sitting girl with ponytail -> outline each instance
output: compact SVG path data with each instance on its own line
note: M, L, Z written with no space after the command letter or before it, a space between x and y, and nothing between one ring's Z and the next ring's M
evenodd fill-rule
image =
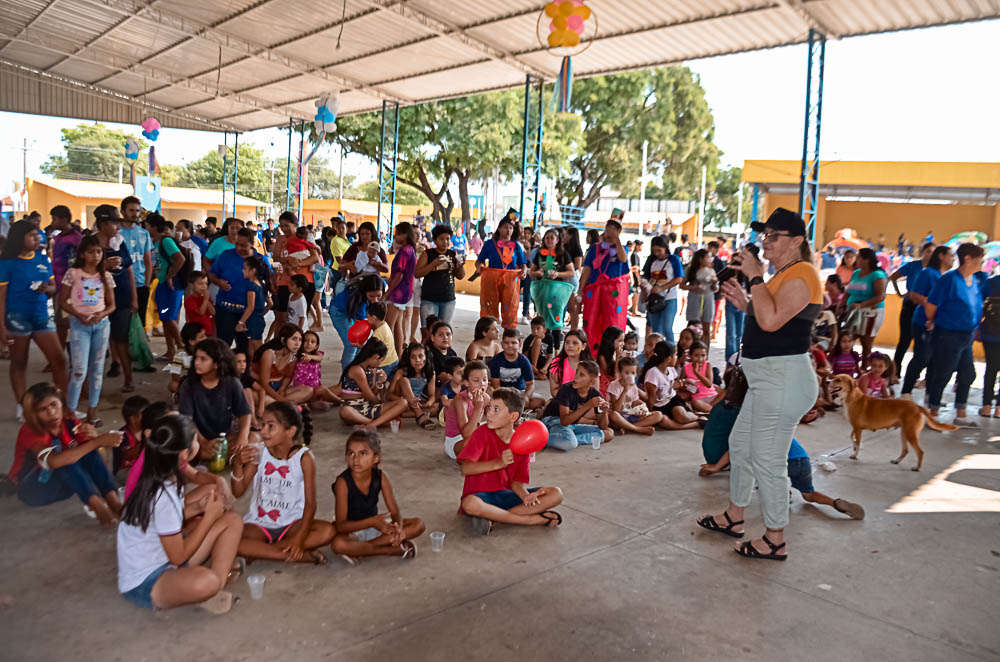
M273 402L266 407L261 422L263 443L246 446L233 458L232 489L234 495L239 498L252 484L253 489L249 511L244 519L246 525L239 546L239 554L245 558L281 560L295 562L326 563L326 558L317 548L329 545L335 534L334 525L325 521L315 521L316 505L316 464L308 448L312 434L312 424L308 409L300 410L288 402Z
M182 467L196 457L192 447L196 431L190 420L181 415L169 414L157 421L145 445L144 462L136 485L125 503L117 534L118 588L127 600L143 608L167 609L190 604L199 604L212 613L227 613L232 605L232 595L223 589L232 572L243 524L237 514L225 511L221 495L215 490L207 499L201 519L185 534L184 529L184 475ZM208 567L201 565L210 559Z

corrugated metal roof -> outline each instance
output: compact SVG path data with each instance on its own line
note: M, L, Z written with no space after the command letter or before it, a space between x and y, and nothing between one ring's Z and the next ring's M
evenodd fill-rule
M312 120L312 100L334 88L342 92L341 114L379 109L384 98L410 104L521 85L527 72L554 80L561 57L539 44L549 33L542 0L346 0L346 4L301 0L0 0L0 110L62 115L108 121L155 113L163 124L170 127L248 130L287 123L289 118ZM595 16L584 40L587 50L574 57L574 74L582 77L803 42L812 27L834 38L1000 17L1000 0L587 0Z
M133 186L126 184L119 184L111 182L100 182L76 180L54 179L39 177L33 181L79 198L120 200L133 194ZM161 190L161 199L165 202L181 204L216 205L220 203L221 190L216 190L163 186ZM240 206L264 206L268 204L242 195L236 195L236 204ZM232 200L231 195L227 195L227 199Z

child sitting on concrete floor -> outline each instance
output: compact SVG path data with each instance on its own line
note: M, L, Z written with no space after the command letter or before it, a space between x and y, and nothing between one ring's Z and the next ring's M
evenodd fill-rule
M584 360L579 363L572 382L562 385L544 410L542 420L550 432L547 446L560 450L568 451L578 447L610 442L614 437L609 421L609 403L602 398L597 388L599 377L599 368L593 360Z
M491 534L495 522L526 525L540 525L553 528L563 523L561 515L552 509L562 502L562 491L557 487L528 488L529 476L529 457L524 455L515 455L508 445L519 422L524 403L522 394L513 389L501 388L494 392L486 410L486 424L476 429L457 458L465 479L459 513L469 516L475 530L482 535Z
M651 436L663 417L661 412L650 412L643 398L645 393L636 386L637 368L636 360L628 355L618 360L616 370L616 380L608 385L608 400L610 404L609 420L614 428L626 432L632 432Z
M725 375L725 388L721 389L711 412L703 434L702 447L706 463L701 465L699 476L707 477L728 469L730 464L728 440L746 394L746 381L737 367L731 364ZM787 464L792 487L800 491L805 501L830 506L854 519L863 519L866 513L861 505L839 498L833 498L815 490L811 479L812 470L808 455L799 443L793 439L789 450ZM707 522L701 526L712 529L716 521L710 516L698 522Z
M520 346L519 335L517 329L504 329L501 344L502 352L494 356L489 363L491 383L493 390L500 388L513 388L523 393L526 403L525 408L529 410L535 410L545 406L545 399L533 395L534 383L534 373L530 361L519 352Z
M445 453L454 460L464 447L465 443L480 425L485 410L490 400L489 372L484 362L476 360L465 363L460 370L456 366L454 374L460 381L457 395L449 401L445 414ZM449 361L463 361L458 357L452 357Z

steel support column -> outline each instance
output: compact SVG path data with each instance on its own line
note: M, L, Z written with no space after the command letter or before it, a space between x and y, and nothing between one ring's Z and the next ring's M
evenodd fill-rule
M399 117L399 104L394 101L382 101L381 143L379 157L379 192L377 218L377 230L380 234L384 228L390 237L395 223L395 208L397 173ZM450 222L450 219L442 219L443 222Z
M301 121L299 127L300 136L299 147L299 152L298 179L296 187L296 215L299 220L299 225L303 225L302 217L303 203L302 197L303 191L303 182L307 175L306 173L305 150L305 122Z
M540 183L542 159L543 119L543 80L539 77L530 74L526 76L524 114L520 212L522 225L529 221L525 214L530 211L530 222L532 228L536 230L541 199Z
M810 241L814 241L816 213L818 202L820 172L820 143L826 36L814 29L809 30L804 135L799 192L799 213L807 225L807 235Z
M224 132L224 147L222 155L223 159L223 172L222 195L222 216L221 221L224 223L227 217L226 212L227 207L226 198L226 192L228 188L228 132Z
M753 192L751 216L751 230L749 236L750 243L756 243L757 239L757 235L756 231L752 229L752 223L758 222L759 208L760 186L759 182L754 184Z
M234 162L233 185L233 204L232 208L233 212L232 216L236 218L236 199L237 193L238 171L238 166L239 146L238 139L239 135L236 131L234 134Z
M291 206L291 166L292 146L293 120L289 119L288 131L289 135L288 139L288 143L286 163L286 199L285 210L287 211Z

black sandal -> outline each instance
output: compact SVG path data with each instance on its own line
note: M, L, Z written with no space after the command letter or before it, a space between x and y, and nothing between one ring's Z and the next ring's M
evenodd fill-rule
M547 510L539 513L540 516L547 520L545 526L550 527L552 521L556 522L556 527L560 526L563 521L561 514L556 511L552 510Z
M765 533L761 538L769 547L771 551L767 554L763 554L754 547L751 541L744 542L737 548L734 551L744 557L756 559L766 559L780 561L785 561L787 558L787 554L778 554L777 551L786 546L784 542L779 545L775 545L767 538Z
M434 430L437 426L435 422L431 419L429 414L424 413L419 417L417 418L416 423L426 430Z
M744 532L736 532L732 530L735 526L744 524L744 520L737 521L733 521L728 514L725 510L723 514L729 526L723 527L716 521L714 515L707 515L697 521L698 525L708 530L719 532L731 537L740 538L744 537Z

